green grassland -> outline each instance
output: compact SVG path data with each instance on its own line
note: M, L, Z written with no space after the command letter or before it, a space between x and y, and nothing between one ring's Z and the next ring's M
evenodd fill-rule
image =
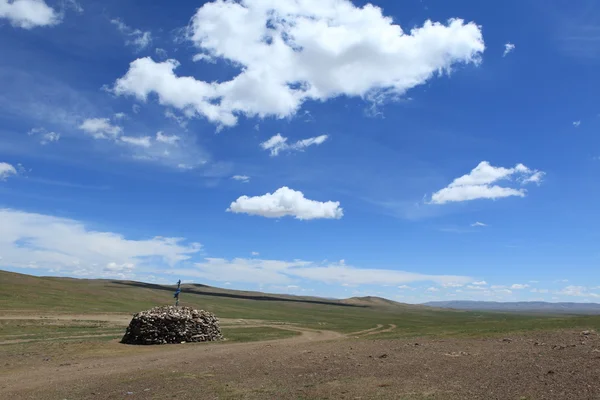
M423 336L488 336L535 330L574 329L600 329L600 316L547 316L441 310L417 305L402 304L375 298L354 299L342 301L228 290L198 285L184 285L180 304L210 311L224 319L255 319L291 323L310 328L350 333L371 328L379 324L394 324L397 328L389 332L369 336L369 338L389 338ZM174 287L170 286L152 285L133 282L101 280L82 280L66 278L43 278L0 271L0 316L4 313L66 313L81 314L120 313L131 314L157 305L172 304ZM77 329L65 324L20 326L20 332L39 336L61 336L69 332L95 330L102 333L118 332L118 327L102 323L92 324L88 320ZM0 324L0 337L13 334L14 328ZM278 336L267 328L257 328L256 335ZM241 330L235 335L246 336L242 340L247 340L252 328L244 334ZM282 336L294 334L275 329Z

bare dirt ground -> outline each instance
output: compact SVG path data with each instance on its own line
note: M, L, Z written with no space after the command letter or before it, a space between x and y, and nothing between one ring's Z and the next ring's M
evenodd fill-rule
M161 346L125 346L114 340L89 350L90 343L38 344L38 351L18 353L0 361L0 399L168 399L503 399L600 399L600 339L594 332L584 336L580 331L542 332L508 338L480 339L415 339L373 340L371 334L393 330L394 326L377 326L372 329L348 335L252 320L231 320L225 324L244 327L268 326L301 332L300 336L267 342L190 344ZM112 322L120 322L121 317L109 316Z

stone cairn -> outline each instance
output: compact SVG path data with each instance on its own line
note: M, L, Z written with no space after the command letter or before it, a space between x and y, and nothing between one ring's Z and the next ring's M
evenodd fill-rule
M127 344L138 344L145 345L175 343L217 341L223 339L220 328L218 318L211 313L203 310L196 310L189 307L161 306L137 313L133 317L121 342Z

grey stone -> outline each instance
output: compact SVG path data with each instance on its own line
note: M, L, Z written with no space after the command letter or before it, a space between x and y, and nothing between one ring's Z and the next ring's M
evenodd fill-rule
M163 306L140 312L134 315L120 343L145 345L175 343L217 341L223 339L217 317L211 313L203 310L196 310L189 307Z

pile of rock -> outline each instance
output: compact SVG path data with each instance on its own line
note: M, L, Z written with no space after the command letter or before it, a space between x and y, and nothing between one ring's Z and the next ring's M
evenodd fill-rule
M128 344L140 344L144 345L159 344L194 342L215 341L223 339L220 328L218 318L211 313L201 310L196 310L189 307L163 306L140 312L134 315L121 342Z

